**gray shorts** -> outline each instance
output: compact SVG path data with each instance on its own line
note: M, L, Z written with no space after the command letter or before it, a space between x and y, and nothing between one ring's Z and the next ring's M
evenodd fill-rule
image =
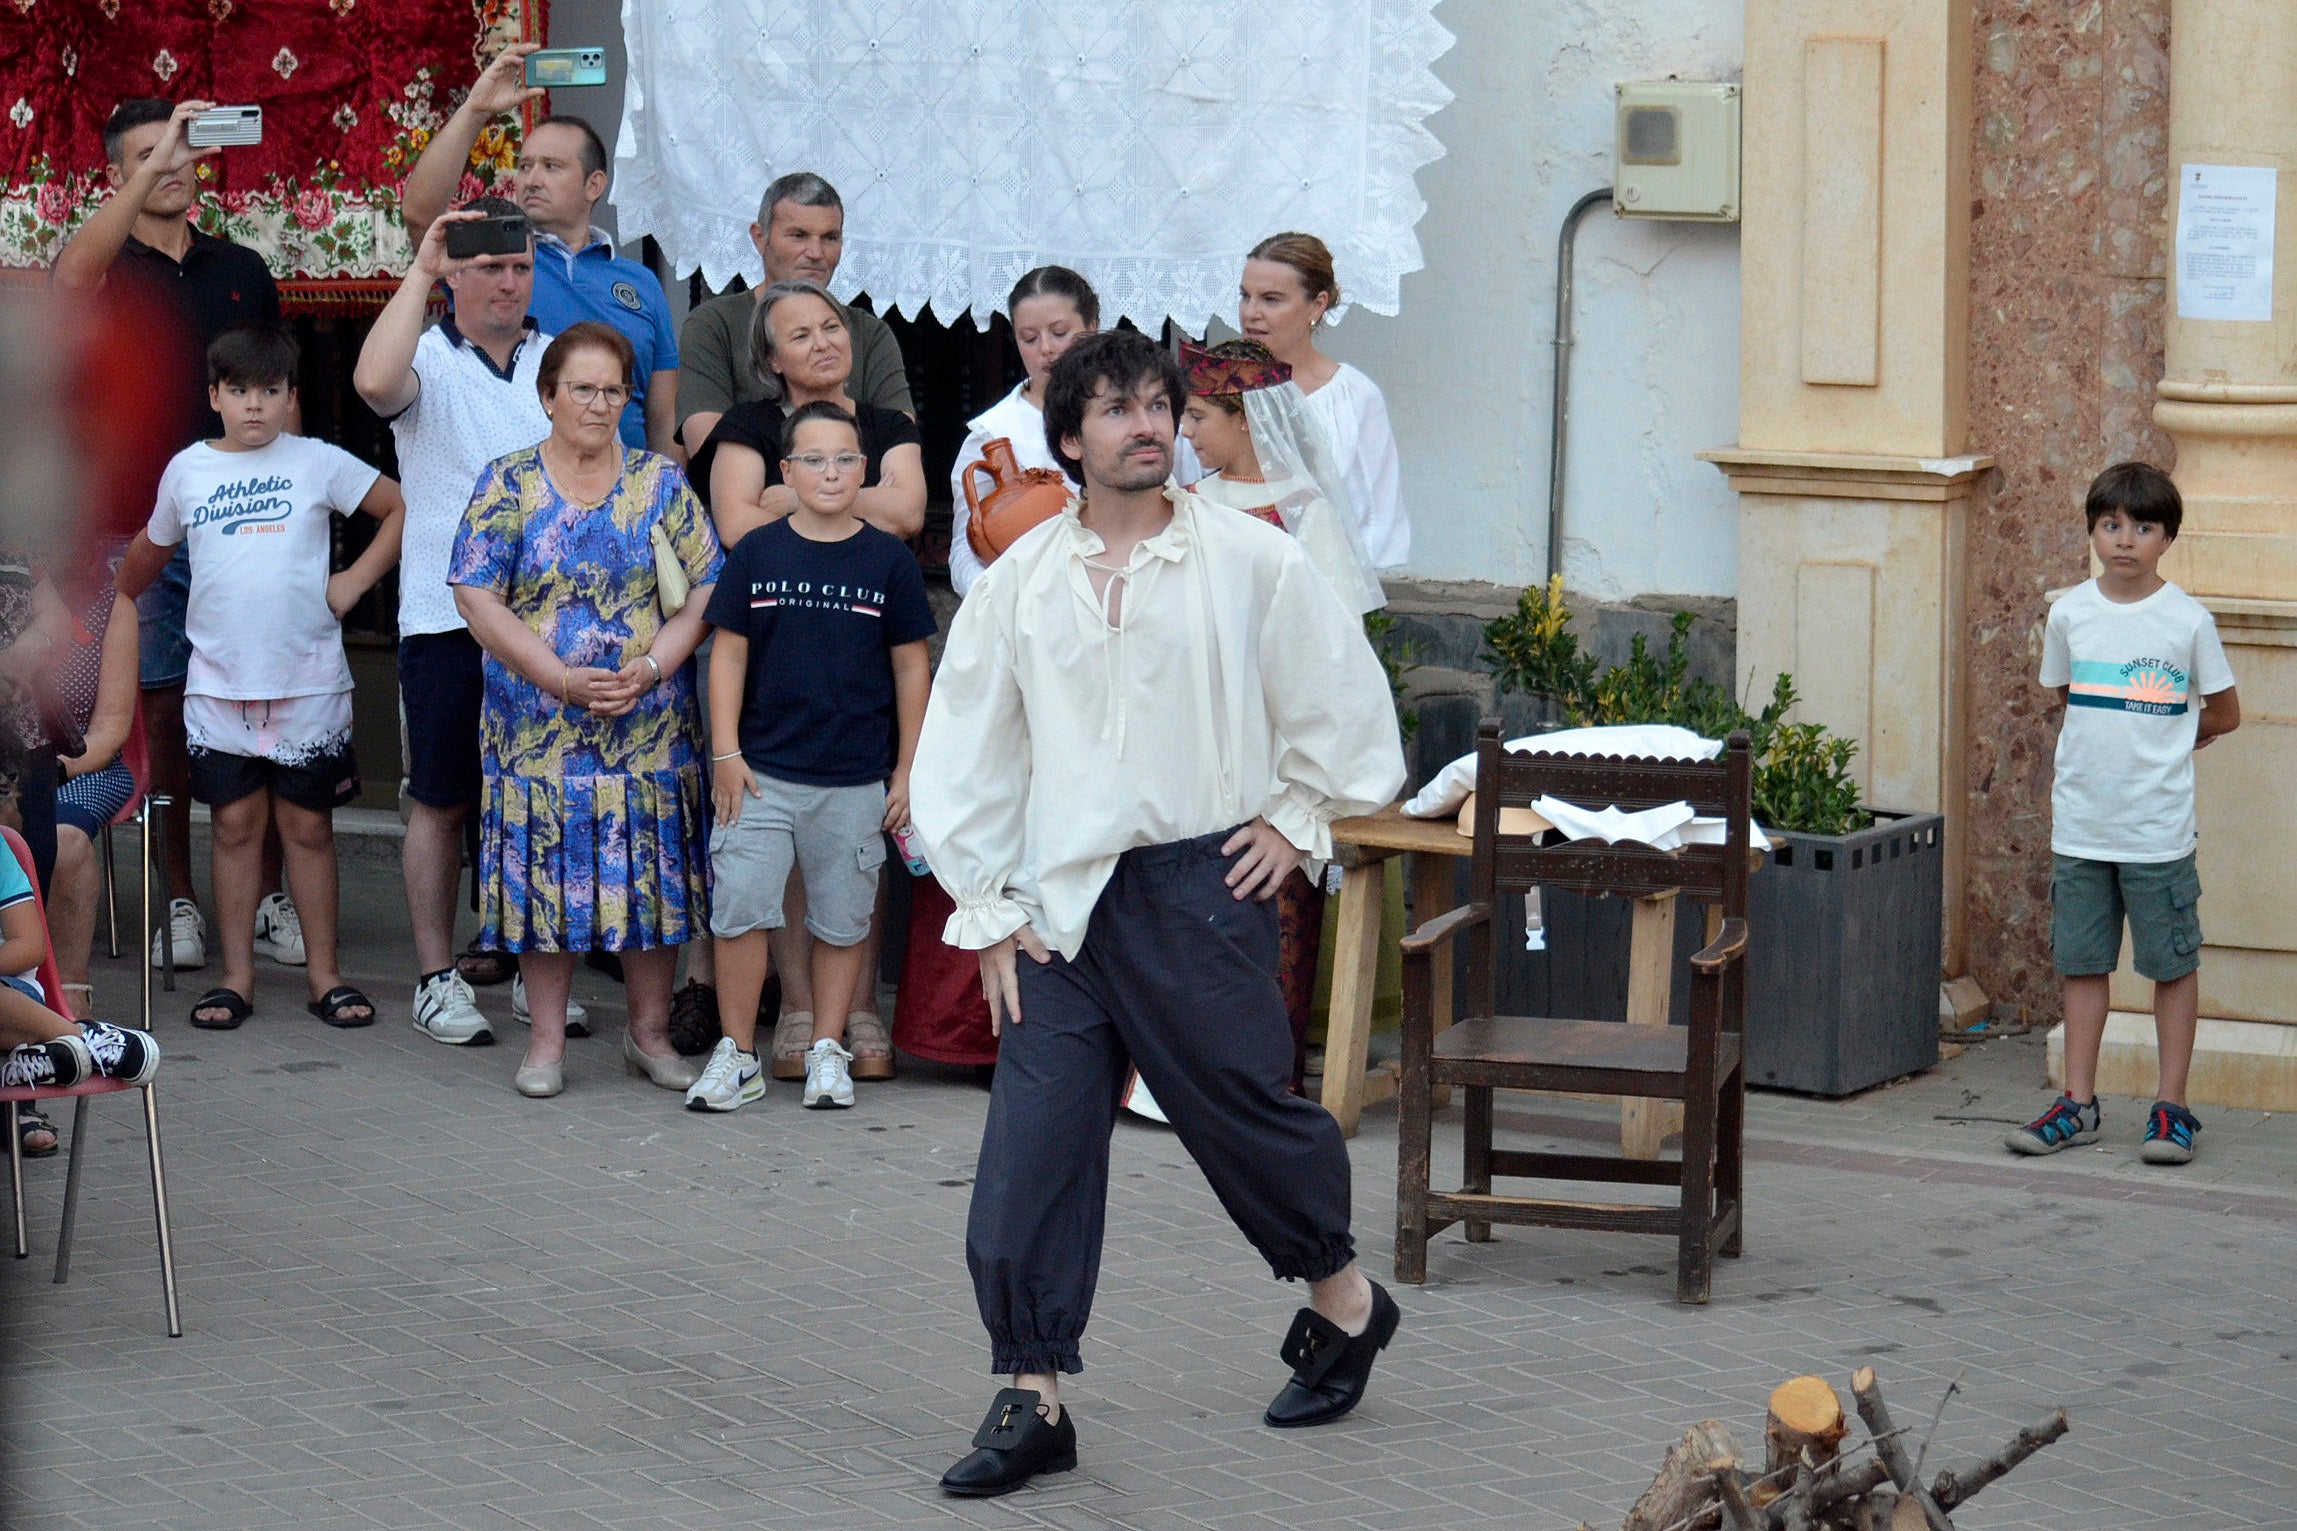
M882 826L886 790L877 783L832 788L801 785L754 773L764 796L744 799L736 824L714 823L709 841L713 872L711 932L723 939L784 925L784 896L793 863L803 872L807 909L806 928L818 939L838 948L860 944L869 934L886 847Z
M2198 912L2200 885L2193 855L2162 863L2115 863L2058 855L2053 856L2052 899L2053 965L2062 977L2109 975L2118 967L2125 915L2132 935L2134 965L2139 975L2157 982L2171 982L2198 969L2203 938Z

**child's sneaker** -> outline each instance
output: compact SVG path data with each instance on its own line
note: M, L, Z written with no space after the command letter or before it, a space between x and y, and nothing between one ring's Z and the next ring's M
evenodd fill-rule
M812 1044L805 1055L807 1069L802 1100L804 1106L817 1109L844 1108L854 1105L855 1095L849 1071L851 1055L838 1041L823 1037Z
M197 970L207 965L204 944L204 919L194 900L179 896L171 901L168 914L168 942L163 944L163 932L153 931L150 945L149 966L155 969L163 968L168 953L164 949L165 944L172 944L172 961L176 970Z
M21 1044L9 1050L0 1060L0 1087L46 1087L67 1088L82 1082L95 1072L95 1064L88 1043L80 1035L69 1035L47 1042Z
M412 1017L414 1029L433 1040L450 1045L481 1046L492 1044L494 1037L488 1022L476 1006L474 992L457 970L451 968L419 983L414 997Z
M160 1046L150 1033L90 1019L80 1023L83 1038L92 1057L94 1072L108 1078L140 1086L154 1076L160 1061Z
M306 948L298 910L286 893L281 892L268 895L259 902L255 923L254 952L284 965L300 967L307 964Z
M755 1052L742 1052L731 1038L721 1038L712 1052L699 1079L686 1093L685 1102L689 1110L730 1112L749 1102L761 1099L765 1092L762 1066Z
M2160 1165L2182 1165L2191 1162L2195 1153L2195 1139L2202 1125L2185 1107L2157 1099L2150 1110L2141 1148L2141 1158L2145 1163Z
M2006 1135L2005 1144L2011 1151L2026 1155L2049 1155L2070 1147L2094 1142L2100 1134L2102 1116L2098 1102L2094 1099L2085 1105L2062 1094L2043 1115L2023 1128Z

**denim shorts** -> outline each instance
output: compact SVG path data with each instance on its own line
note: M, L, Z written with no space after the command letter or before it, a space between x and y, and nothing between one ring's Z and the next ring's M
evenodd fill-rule
M180 544L159 575L136 601L139 620L140 662L140 686L146 690L182 686L186 679L191 648L186 629L190 566L187 549Z
M802 873L807 905L806 927L816 938L832 946L851 947L866 939L874 916L879 879L887 853L884 829L885 791L879 783L824 788L792 783L755 773L763 796L744 798L737 823L712 825L709 842L713 873L711 934L726 939L784 925L784 895L794 863Z
M2052 899L2052 941L2054 969L2065 978L2111 974L2119 966L2122 928L2125 916L2131 932L2134 963L2137 974L2157 982L2171 982L2198 969L2203 938L2197 907L2201 890L2193 854L2175 861L2156 863L2115 863L2058 855L2053 856Z

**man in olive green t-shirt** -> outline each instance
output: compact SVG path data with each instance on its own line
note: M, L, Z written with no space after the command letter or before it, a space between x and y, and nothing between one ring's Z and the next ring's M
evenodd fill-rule
M727 409L771 397L753 356L749 338L755 295L762 287L715 297L691 310L681 331L677 399L679 440L692 452L698 450ZM765 284L802 279L827 287L842 255L843 209L838 193L824 178L808 171L778 177L766 190L750 235L764 263ZM856 401L915 415L899 344L885 322L870 312L841 306L851 334L853 362L847 393Z

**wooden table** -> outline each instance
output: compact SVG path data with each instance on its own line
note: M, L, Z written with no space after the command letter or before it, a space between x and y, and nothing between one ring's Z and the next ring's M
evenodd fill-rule
M1321 1099L1347 1137L1356 1134L1365 1105L1394 1093L1392 1074L1367 1082L1366 1071L1379 950L1384 861L1398 854L1413 854L1410 921L1420 925L1457 905L1453 860L1473 857L1473 837L1459 833L1456 818L1405 818L1398 803L1372 814L1334 822L1335 861L1343 870L1337 917ZM1635 901L1630 957L1627 1020L1633 1024L1668 1025L1677 894L1672 891ZM1681 1102L1621 1096L1623 1154L1652 1160L1668 1134L1680 1130ZM1432 993L1436 1030L1447 1029L1454 1021L1453 962L1440 958L1434 965ZM1434 1105L1448 1105L1448 1089L1438 1086ZM1719 911L1710 908L1708 937L1714 937ZM1519 937L1495 928L1493 942Z

